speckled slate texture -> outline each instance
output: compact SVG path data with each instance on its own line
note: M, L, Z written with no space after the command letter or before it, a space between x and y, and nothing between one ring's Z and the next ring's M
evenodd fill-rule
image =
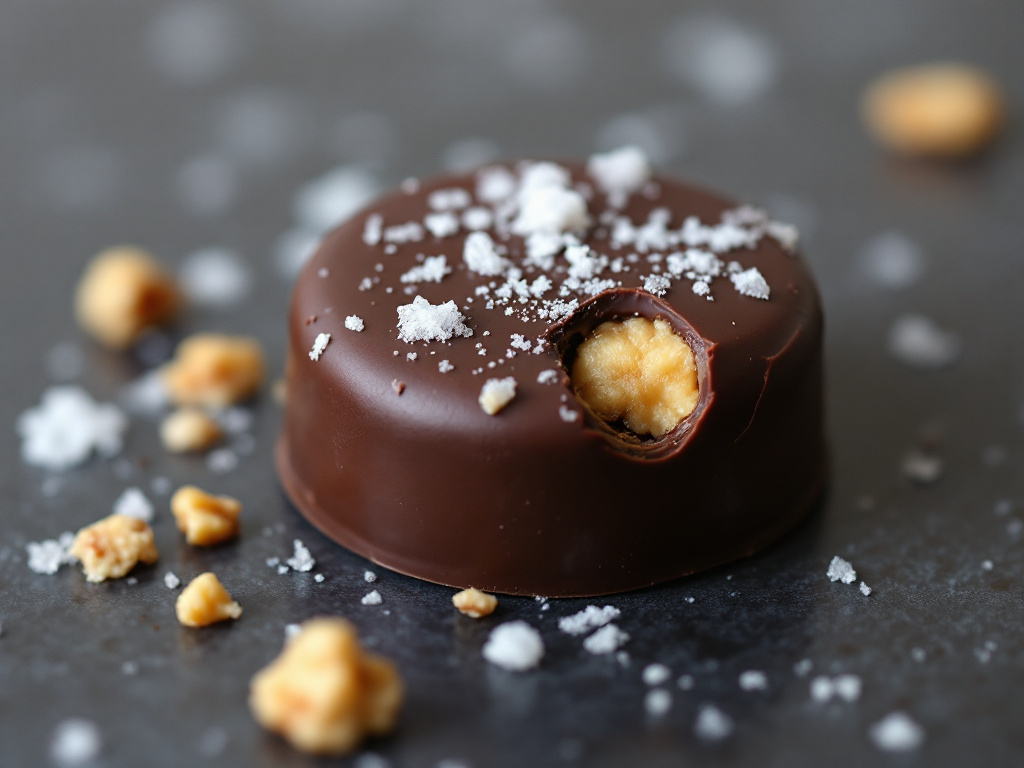
M982 159L953 167L891 161L868 142L855 118L858 91L888 66L953 56L979 63L999 78L1018 117L1024 100L1018 6L1009 0L834 4L737 2L689 10L668 2L562 4L478 2L149 2L11 2L0 10L0 426L0 765L50 766L53 729L70 716L94 722L104 742L94 766L283 766L354 763L305 757L254 725L244 701L249 677L278 653L286 624L327 612L355 620L369 646L395 658L408 685L408 700L395 735L365 747L394 766L1013 765L1024 759L1023 527L1024 516L1024 221L1024 151L1018 126ZM71 341L85 356L78 383L106 401L146 368L137 358L96 349L73 326L69 297L86 259L101 247L127 240L153 249L172 267L201 246L227 246L245 257L255 284L237 307L188 310L175 334L212 329L257 334L274 362L282 359L289 284L276 267L275 241L293 225L294 191L335 164L359 162L383 185L440 170L456 139L485 138L504 156L574 156L638 120L660 143L662 169L767 207L798 224L825 298L833 479L819 510L782 543L746 561L673 584L606 600L621 609L630 665L590 656L555 623L589 602L503 599L495 617L477 623L453 613L448 590L378 570L381 606L361 606L367 562L332 545L302 520L282 496L270 462L280 412L268 393L255 404L255 449L231 473L213 474L201 458L169 458L158 445L153 419L134 416L122 457L69 470L56 481L20 461L13 422L53 381L45 360L54 345ZM24 546L101 518L127 486L140 486L157 505L158 565L136 570L137 583L88 584L74 567L46 577L28 570ZM741 32L738 45L770 62L761 95L724 104L672 74L679 41L699 23ZM198 483L245 500L242 537L226 547L199 551L183 544L153 478ZM907 311L925 314L966 342L953 366L933 373L909 370L885 353L888 326ZM188 577L213 569L245 608L232 625L192 631L177 626L165 571ZM917 242L928 260L922 279L898 293L880 289L864 275L860 253L873 237L893 229ZM540 627L548 649L540 670L516 675L488 666L479 653L490 627L516 617ZM895 709L908 712L927 734L922 748L903 756L880 753L867 736L870 725ZM179 194L181 168L201 156L215 157L228 189L199 212ZM672 668L673 708L660 719L644 715L641 670L655 660ZM864 690L857 703L811 701L809 678L838 672L860 675ZM924 446L945 461L938 483L916 486L899 471L904 452ZM711 702L736 722L731 737L709 744L694 735L696 712ZM264 561L289 555L294 537L306 543L319 563L313 573L277 575ZM198 19L218 44L181 57L165 42ZM836 553L850 560L874 593L827 581L824 571ZM748 668L766 672L767 691L741 691L737 677ZM814 664L807 678L792 669L805 658ZM686 673L695 680L688 692L673 683Z

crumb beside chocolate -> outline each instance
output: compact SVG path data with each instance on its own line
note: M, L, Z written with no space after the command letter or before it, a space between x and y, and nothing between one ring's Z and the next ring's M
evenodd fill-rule
M209 494L195 486L184 486L174 493L171 500L171 509L178 527L185 535L187 542L194 546L207 546L217 544L237 536L239 531L238 519L242 508L240 501L228 496L216 496Z
M90 263L77 288L75 306L77 319L81 327L106 346L122 349L132 345L147 330L164 324L173 319L181 304L181 293L174 279L144 250L129 246L120 246L100 252Z
M255 394L263 384L264 364L261 344L251 337L201 333L188 337L179 344L175 358L162 369L163 382L171 400L177 405L193 405L217 408L233 405Z
M1002 93L991 77L979 69L959 63L938 63L896 70L883 75L870 85L863 98L862 111L865 122L876 139L889 148L903 154L944 158L959 158L977 153L992 142L1002 127L1005 112Z
M322 618L305 622L298 633L290 636L280 657L254 676L250 690L250 706L257 721L270 730L279 733L296 747L304 751L326 754L344 754L352 751L368 736L385 734L393 728L404 696L402 681L391 661L363 650L354 627L342 618Z
M192 627L202 627L230 619L238 619L242 613L242 609L225 588L214 573L208 571L198 576L189 583L178 597L175 607L177 618L182 625Z
M163 420L160 427L161 442L166 450L173 453L201 452L211 447L223 438L223 431L215 419L198 408L186 407L174 411Z
M454 595L452 599L453 605L463 614L475 618L485 617L493 613L497 606L498 602L497 598L474 588L468 588Z
M140 562L147 564L155 563L159 555L154 543L153 531L145 521L124 515L114 514L78 531L69 553L81 561L87 581L101 582L109 578L122 578Z

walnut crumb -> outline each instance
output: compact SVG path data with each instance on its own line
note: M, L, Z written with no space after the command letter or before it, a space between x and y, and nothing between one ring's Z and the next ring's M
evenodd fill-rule
M238 520L242 507L240 501L228 496L214 496L194 486L184 486L174 493L171 500L171 509L178 527L184 534L188 543L195 546L207 546L223 542L236 536L240 530Z
M463 614L475 618L485 617L493 613L498 603L497 598L474 588L468 588L454 595L452 599L453 605Z
M174 318L181 304L181 293L174 279L144 250L129 246L120 246L100 252L88 266L77 287L75 303L76 315L79 325L102 343L112 348L121 349L129 347L148 329L165 324Z
M173 453L197 452L206 450L221 440L224 434L216 420L199 409L188 407L176 410L164 419L160 428L160 437L165 449Z
M302 751L326 754L343 754L353 751L366 736L385 734L393 728L404 694L401 680L392 662L362 650L355 627L341 618L322 618L305 622L298 633L289 638L280 656L253 677L250 688L250 706L256 719L265 727L280 734Z
M248 337L211 334L196 334L180 342L174 359L162 368L163 381L171 400L178 405L194 405L212 407L225 407L241 401L255 394L263 383L264 365L262 349L258 341Z
M223 586L215 574L207 571L193 579L178 597L175 607L177 618L182 625L192 627L202 627L229 619L238 619L243 610Z
M159 555L154 543L153 531L147 523L140 519L124 515L114 514L80 530L76 536L69 553L81 561L87 582L101 582L109 578L122 578L138 563L152 564L156 562Z

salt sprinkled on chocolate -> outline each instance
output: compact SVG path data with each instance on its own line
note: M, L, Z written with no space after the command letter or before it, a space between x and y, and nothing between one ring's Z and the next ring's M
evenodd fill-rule
M315 339L312 348L308 354L311 361L318 361L331 339L331 334L327 333L319 333Z
M445 275L450 274L452 270L447 264L447 256L442 255L438 256L426 257L422 263L410 269L399 277L402 283L436 282L441 282Z
M345 318L344 327L349 330L356 332L362 332L365 327L364 321L359 317L355 315L350 315Z
M383 235L383 218L378 214L371 214L365 221L362 239L365 244L375 246L380 243Z
M536 667L544 655L544 644L539 632L525 621L513 621L499 625L493 629L482 651L484 658L491 663L509 671L523 671Z
M408 343L419 341L446 341L454 336L468 337L473 335L473 331L464 322L465 318L458 309L453 300L437 305L431 305L423 296L416 296L411 304L401 305L397 308L399 339Z
M636 146L626 146L606 153L592 155L587 162L587 171L597 182L599 186L606 194L610 205L614 208L621 208L626 202L631 194L641 189L650 178L651 172L650 165L644 152Z
M450 212L437 213L427 214L424 218L424 226L435 238L443 238L457 233L459 229L459 218Z
M511 264L497 252L497 248L491 236L484 232L479 231L470 233L466 239L463 252L463 259L469 270L483 276L494 276L501 275Z
M767 282L756 267L752 267L744 271L731 274L730 279L738 293L743 295L764 300L768 300L770 295L770 289Z

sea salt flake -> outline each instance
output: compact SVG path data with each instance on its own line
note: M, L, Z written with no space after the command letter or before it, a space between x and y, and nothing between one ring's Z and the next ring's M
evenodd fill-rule
M609 204L615 208L621 208L631 194L642 188L650 178L651 172L649 161L643 150L636 146L626 146L606 153L592 155L587 161L587 172L607 195Z
M424 218L424 226L435 238L443 238L456 234L459 229L459 221L458 217L449 212L427 214Z
M511 334L511 347L528 352L533 346L531 341L526 339L522 334Z
M40 542L27 542L26 547L28 558L28 567L32 572L43 575L53 575L58 571L61 565L73 563L75 559L69 552L74 539L74 534L70 532L64 532L56 539L44 540Z
M621 610L610 605L600 608L595 605L589 605L584 609L577 613L559 619L558 624L560 630L571 635L578 635L586 633L593 629L604 626L621 615Z
M361 598L361 604L365 606L376 606L382 604L382 597L378 590L373 590Z
M423 239L425 234L423 226L417 222L411 221L403 224L393 225L385 228L383 234L383 240L388 243L393 244L400 244L419 241Z
M515 377L506 377L501 379L488 379L482 387L478 400L482 409L489 415L495 415L508 405L516 396L517 383Z
M509 228L513 233L525 237L538 232L555 233L583 231L590 223L586 201L578 192L555 186L545 186L530 191L521 201L519 213Z
M494 241L487 233L478 231L469 234L466 239L463 250L463 259L469 270L483 276L495 276L500 275L510 266L509 262L498 253Z
M493 214L489 209L482 207L473 207L465 210L461 218L462 224L468 231L476 231L488 229L493 224L494 220Z
M169 571L164 574L163 582L167 588L173 590L180 586L181 582L180 578L173 572Z
M482 650L483 657L489 662L508 671L523 671L536 667L544 655L544 644L540 634L537 630L524 621L513 621L498 625L492 630Z
M438 368L439 372L443 373L447 373L455 369L455 367L448 359L442 359L438 364Z
M318 361L331 339L331 334L327 333L319 333L315 339L312 348L308 354L311 361Z
M715 706L711 704L704 704L699 710L694 727L694 731L698 738L709 741L718 741L728 737L734 731L734 724L731 718Z
M645 684L649 686L655 686L660 685L668 680L671 676L671 671L666 665L659 663L653 663L646 666L642 672L642 679Z
M580 415L579 412L563 404L559 406L559 416L562 421L568 423L573 423L577 421Z
M449 211L461 209L470 205L472 201L471 195L467 190L460 188L445 188L435 190L428 195L428 204L431 209L435 211Z
M381 241L383 234L383 219L381 215L377 214L370 214L364 222L364 228L362 238L367 245L374 246L378 245Z
M746 670L740 674L738 682L741 689L745 691L760 691L767 690L768 686L768 679L766 675L763 671L755 670Z
M852 584L856 579L856 572L851 564L847 561L838 556L834 556L827 569L827 575L830 581L834 582L838 580L845 584Z
M859 588L860 592L865 596L869 596L872 592L872 588L868 586L865 582L861 581Z
M555 369L545 369L540 372L537 377L537 383L544 384L553 384L558 382L560 377L559 371Z
M647 714L653 717L659 717L663 716L669 712L673 702L671 693L663 689L655 689L647 692L644 699L644 707Z
M910 716L903 712L898 711L890 714L870 727L869 736L876 747L884 751L895 752L902 752L914 750L920 747L925 739L925 731Z
M139 519L150 523L154 516L154 507L145 495L139 488L132 487L125 490L113 504L113 513Z
M517 181L514 174L506 168L500 166L484 167L477 173L476 188L476 196L480 201L491 204L499 203L512 197L516 190Z
M376 581L378 577L373 571L366 570L363 577L365 582L372 583Z
M102 739L99 729L93 722L80 718L69 718L59 723L54 732L50 746L50 757L59 768L76 768L92 761L99 755L102 747Z
M599 629L583 641L583 646L586 651L596 655L606 655L616 651L630 639L629 635L620 629L617 625L609 623Z
M106 458L112 457L121 451L128 420L124 413L113 404L97 404L84 389L76 386L56 386L44 391L39 405L22 413L16 423L17 432L22 437L21 456L27 463L55 471L62 471L83 463L93 451Z
M447 264L447 260L445 255L425 257L424 261L401 275L400 279L402 283L439 282L453 270Z
M198 305L213 306L227 306L235 304L244 298L249 291L253 280L250 269L234 251L217 247L211 247L194 252L186 257L179 271L179 278L182 289L191 302Z
M862 689L862 682L859 676L851 674L843 674L835 677L832 681L835 693L840 698L849 703L856 702L860 697Z
M406 359L411 362L417 361L418 357L418 353L414 352L410 352L406 354Z
M666 277L662 275L656 275L652 274L644 278L643 289L648 292L659 297L664 296L671 287L671 281Z
M767 282L756 267L752 267L747 270L730 274L730 279L738 293L742 295L764 300L768 300L770 295L770 289Z
M433 306L422 296L417 295L411 304L401 305L397 308L399 339L408 343L419 341L446 341L454 336L470 337L474 332L464 323L465 318L459 311L453 300Z
M307 547L298 539L293 539L293 555L286 560L287 565L294 570L300 572L307 572L312 570L316 563Z

